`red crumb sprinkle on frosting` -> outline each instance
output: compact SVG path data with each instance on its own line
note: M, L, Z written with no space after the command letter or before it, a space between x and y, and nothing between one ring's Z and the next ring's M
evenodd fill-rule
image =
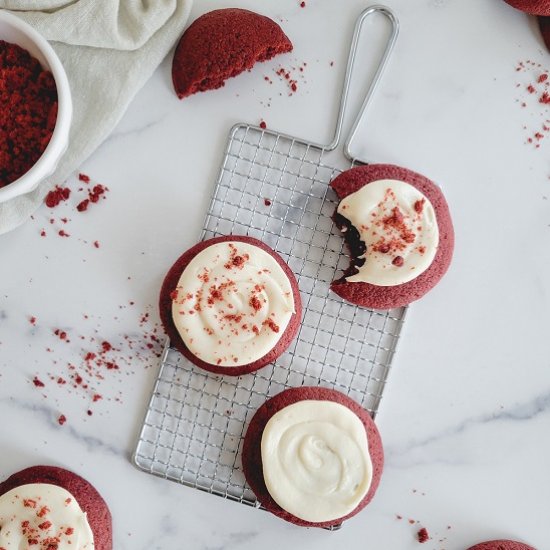
M265 130L267 127L267 125L265 121L263 120L261 120L259 124L259 126L260 128Z
M65 424L67 420L66 416L63 414L61 414L58 418L58 422L61 426Z

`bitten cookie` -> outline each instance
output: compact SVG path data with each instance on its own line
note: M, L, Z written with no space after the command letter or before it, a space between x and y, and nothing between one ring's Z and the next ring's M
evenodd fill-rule
M334 216L335 223L342 231L352 256L351 264L342 277L331 284L331 290L344 299L359 306L382 310L404 306L422 297L437 284L446 272L451 262L454 246L454 231L448 207L442 192L432 181L417 173L394 165L373 164L353 168L342 173L330 183L340 200Z
M550 0L505 0L507 3L515 8L525 12L529 14L535 15L550 16Z
M290 52L293 46L278 24L269 18L245 9L228 8L211 11L200 17L192 23L182 36L175 51L172 67L172 75L175 91L180 99L198 92L222 87L225 80L253 67L255 63L270 59L278 54Z
M494 540L492 541L488 541L477 544L469 548L468 550L536 550L535 548L519 542L508 540Z
M35 466L23 470L14 474L0 484L0 548L20 548L35 547L39 549L76 550L112 550L112 524L111 515L107 505L95 488L83 478L67 470L51 466Z
M296 335L300 325L302 308L298 284L291 270L278 254L262 242L251 237L230 235L211 239L197 244L182 255L170 269L162 285L159 304L161 320L173 346L198 367L218 374L239 375L252 372L274 361L284 352Z
M248 426L243 445L242 462L245 477L260 503L269 511L285 520L300 526L327 527L336 525L358 513L371 501L378 487L383 468L384 456L380 435L369 413L354 401L338 391L317 387L300 387L288 389L270 399L259 408Z

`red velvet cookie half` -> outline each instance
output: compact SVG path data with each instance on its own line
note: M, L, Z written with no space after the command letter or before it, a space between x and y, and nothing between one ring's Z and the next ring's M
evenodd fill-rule
M330 184L341 200L333 217L337 226L341 229L352 256L351 264L342 277L331 284L331 290L344 299L359 306L381 310L386 310L406 305L422 297L437 284L449 268L454 248L454 231L448 206L440 188L427 178L408 169L389 164L373 164L352 168L337 176Z
M516 541L508 540L494 540L492 541L488 541L476 544L476 545L469 548L468 550L537 550L530 546Z
M302 313L301 298L296 278L288 266L278 254L262 242L252 237L229 235L200 242L184 253L169 270L161 288L159 304L161 320L173 346L198 367L211 372L236 376L252 372L276 360L288 347L298 332Z
M242 462L244 473L247 481L258 500L268 511L285 520L300 526L317 527L329 527L337 525L356 514L372 500L379 484L383 468L384 456L381 438L374 422L369 413L349 397L335 390L317 387L301 387L288 389L266 401L257 411L248 426L243 445ZM329 508L336 505L335 512L344 505L351 510L342 515L321 521L311 521L303 518L310 515L309 506L315 506L325 505L318 513L326 515ZM262 458L273 456L286 456L290 462L283 465L282 471L291 474L288 480L285 475L277 476L278 468L270 463L266 466ZM312 503L300 502L302 477L291 477L303 472L306 479L314 478L314 485L307 488L305 494L312 497ZM281 494L291 502L284 505L292 509L298 504L307 512L299 517L280 506ZM351 487L363 487L363 492L341 495L336 489L347 484ZM271 494L266 482L269 478L271 487L278 486L278 495ZM361 471L364 457L368 457L366 469ZM273 441L279 441L278 445L272 448ZM368 478L367 483L363 486L363 477ZM339 452L352 453L340 456Z
M223 87L226 79L236 76L242 72L251 69L255 63L270 59L278 54L290 52L294 46L276 22L267 17L248 10L237 8L227 8L212 11L203 15L193 22L182 36L175 51L172 67L172 75L175 91L180 99L198 92Z
M38 548L57 548L56 544L64 543L78 548L91 547L85 545L88 526L91 530L95 550L112 550L112 520L108 506L95 488L87 481L76 474L62 468L40 465L25 469L14 474L0 484L0 547L4 541L11 548L9 538L10 524L17 525L17 541ZM82 546L76 546L76 540L81 542Z

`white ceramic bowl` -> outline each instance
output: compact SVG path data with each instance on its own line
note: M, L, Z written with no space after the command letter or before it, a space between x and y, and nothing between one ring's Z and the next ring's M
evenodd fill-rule
M35 30L29 25L10 13L0 11L0 40L16 44L29 51L31 55L39 61L44 69L51 71L56 83L58 98L58 110L56 124L49 143L39 159L26 173L16 180L0 189L0 203L29 192L36 188L41 181L53 173L60 159L66 150L68 145L70 127L72 116L72 102L69 84L65 71L56 53L46 40Z

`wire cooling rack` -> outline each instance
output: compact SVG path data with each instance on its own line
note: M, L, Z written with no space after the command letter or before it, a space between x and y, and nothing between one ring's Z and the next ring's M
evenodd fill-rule
M253 414L265 400L287 388L305 385L329 387L347 394L375 416L382 396L405 315L405 307L383 312L360 308L345 302L330 292L329 285L349 264L341 235L331 219L338 201L329 184L350 162L340 168L325 164L327 154L334 144L324 147L289 136L242 123L232 129L219 176L200 239L230 234L247 235L260 239L280 254L297 276L303 304L303 317L299 333L287 351L272 364L253 373L238 377L218 376L196 368L167 342L162 356L160 370L145 417L134 455L134 463L144 471L251 506L261 507L245 480L241 465L241 449L246 428ZM344 90L335 139L338 143L347 85ZM354 57L350 54L347 79Z

